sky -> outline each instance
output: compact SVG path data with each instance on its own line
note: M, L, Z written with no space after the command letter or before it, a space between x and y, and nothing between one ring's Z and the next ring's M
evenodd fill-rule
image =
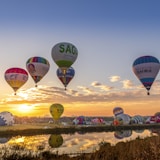
M113 108L119 106L123 108L124 112L132 116L137 114L142 115L152 115L156 112L160 111L160 75L158 74L150 91L150 96L147 96L146 90L134 74L132 70L132 65L135 59L144 55L151 55L160 60L160 49L159 45L160 39L160 23L159 0L89 0L83 0L79 1L71 0L28 0L24 1L18 0L11 1L7 0L2 0L0 3L0 68L0 112L5 111L9 111L17 116L50 116L49 108L52 103L61 103L64 107L64 111L63 116L76 116L80 115L91 116L113 116ZM4 79L4 73L8 68L17 67L26 69L26 62L29 58L36 56L40 56L46 58L50 64L50 68L48 72L38 84L36 89L33 79L30 76L28 80L18 91L15 97L14 92ZM78 57L72 66L75 70L75 76L68 85L66 90L56 75L56 71L58 67L54 62L51 56L51 51L53 46L61 42L68 42L74 44L78 50Z

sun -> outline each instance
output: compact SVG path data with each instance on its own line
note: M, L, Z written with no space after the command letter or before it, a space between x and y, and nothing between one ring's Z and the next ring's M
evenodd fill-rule
M22 113L27 113L33 111L33 106L27 104L23 104L18 107L18 111Z

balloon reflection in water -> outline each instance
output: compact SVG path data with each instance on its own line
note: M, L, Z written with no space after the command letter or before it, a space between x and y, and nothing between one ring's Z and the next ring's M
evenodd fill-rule
M129 137L132 135L132 131L130 130L123 130L119 131L115 131L114 133L114 137L118 139L121 139Z
M11 138L12 137L0 137L0 144L3 144L8 142Z
M53 134L51 135L50 136L48 140L48 144L49 142L50 147L55 148L56 148L60 147L63 143L63 137L59 134L60 135Z

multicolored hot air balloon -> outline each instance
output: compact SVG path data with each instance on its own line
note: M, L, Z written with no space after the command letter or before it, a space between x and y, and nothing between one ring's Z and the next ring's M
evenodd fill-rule
M59 68L58 67L56 74L57 72L57 77L59 78L63 85L64 85L66 91L66 88L69 83L73 78L75 74L75 69L74 71L73 67L69 67L71 68L68 68L65 75L63 74L61 69Z
M56 64L57 64L59 68L61 68L63 74L65 75L68 68L74 63L77 58L78 54L78 50L77 49L73 44L65 42L60 42L62 43L59 43L54 46L53 47L51 53L52 58Z
M150 56L146 55L148 56L143 56L136 59L134 62L132 67L133 71L137 77L141 82L144 86L148 92L148 96L149 94L149 92L154 81L158 73L160 68L160 64L158 59L152 56Z
M56 148L60 147L63 143L63 137L59 134L60 135L53 134L49 137L48 142L50 146L50 147L55 148Z
M10 68L6 70L5 75L4 74L5 79L10 86L11 86L15 93L16 96L16 91L26 83L28 79L28 75L27 71L23 70L25 69L19 68Z
M49 61L42 57L32 57L28 59L26 63L26 67L29 73L33 79L37 87L37 83L46 75L49 70L50 66Z
M114 109L113 107L113 112L114 116L117 116L123 114L124 112L123 108L119 107L115 107Z
M50 112L54 120L58 120L63 113L64 112L64 108L63 105L56 103L54 105L53 103L50 107Z

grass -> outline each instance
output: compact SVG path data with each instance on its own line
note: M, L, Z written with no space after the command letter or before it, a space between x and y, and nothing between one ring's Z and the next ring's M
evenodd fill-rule
M16 124L12 126L1 126L0 129L0 135L1 137L5 136L14 136L21 135L19 136L31 135L50 134L73 134L80 131L84 133L91 132L104 132L122 130L138 130L156 128L160 128L160 124L150 124L130 125L112 126L103 125L99 126L84 126L86 125L78 126L72 125L68 126L64 126L60 124L61 125L56 124L42 123L35 123L31 124Z

